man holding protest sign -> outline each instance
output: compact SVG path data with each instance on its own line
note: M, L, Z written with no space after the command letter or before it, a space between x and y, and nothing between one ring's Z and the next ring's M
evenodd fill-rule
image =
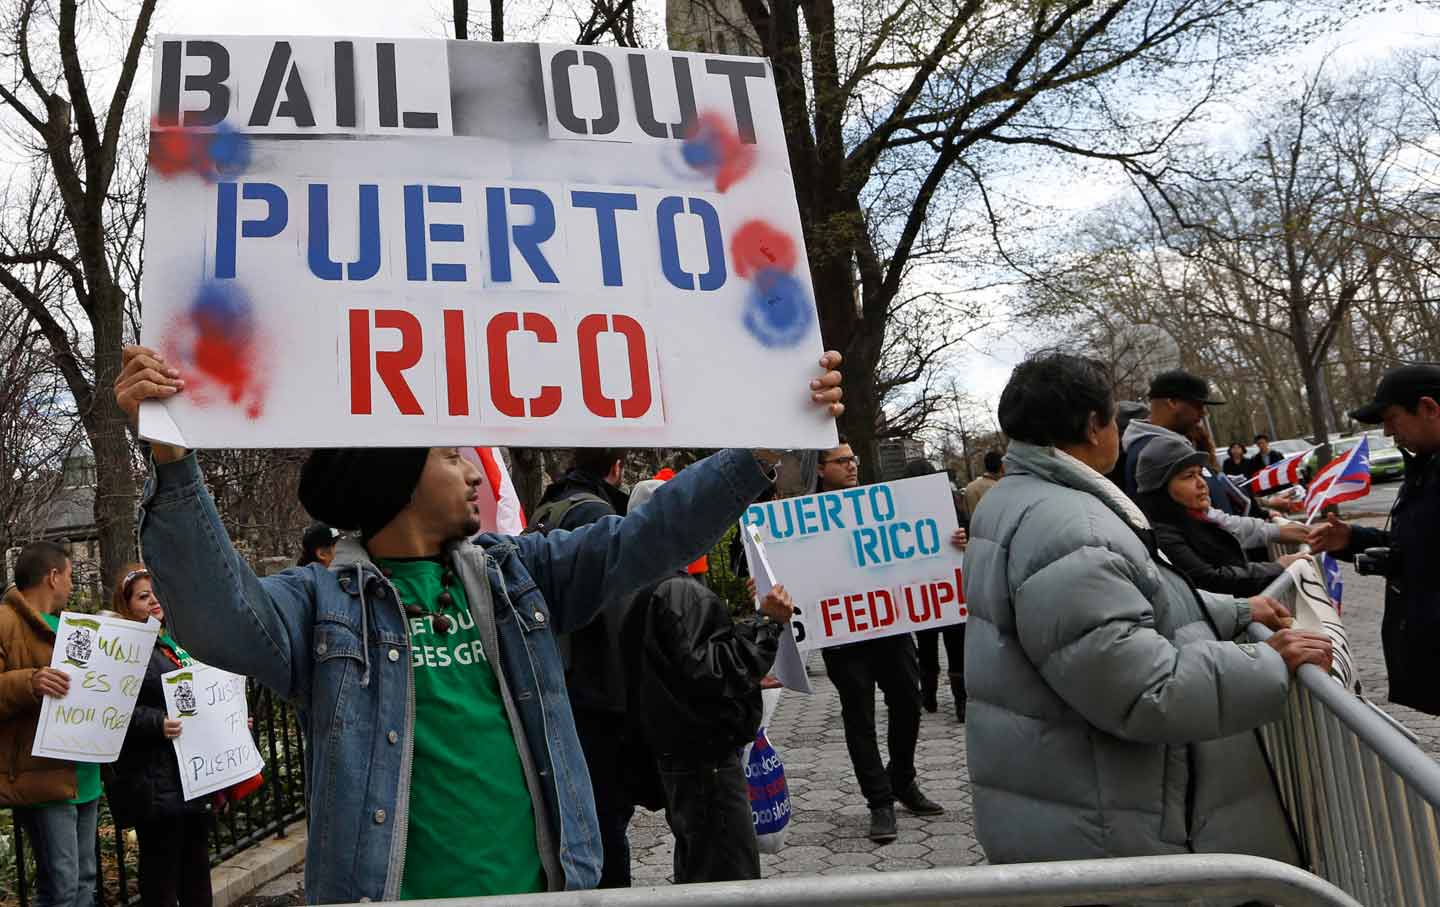
M822 659L840 698L847 745L852 764L871 814L868 836L878 843L888 843L896 839L898 831L894 805L897 800L915 815L929 816L944 813L943 807L927 798L917 785L914 758L919 732L921 708L921 678L915 642L909 632L822 649ZM820 492L836 491L858 487L858 458L842 436L840 445L821 454L817 467ZM880 754L875 721L875 687L883 692L888 712L888 766Z
M601 861L592 793L573 725L555 638L709 549L769 483L778 452L726 450L687 469L632 517L607 517L571 533L469 539L477 530L478 471L453 448L317 450L302 471L300 498L314 517L361 536L342 539L330 570L312 564L259 580L229 542L192 455L171 445L152 443L154 468L142 501L141 536L156 585L170 605L170 619L193 653L210 664L254 677L302 706L312 787L306 893L313 903L594 888ZM116 385L117 403L134 420L142 400L170 399L186 387L181 374L154 351L131 346ZM830 417L842 412L838 353L822 357L823 374L810 381L808 397Z
M64 550L54 543L41 541L24 546L15 565L15 585L6 590L0 609L0 804L11 806L29 838L37 861L35 904L41 907L88 907L94 903L97 872L95 841L101 783L98 763L73 763L31 755L44 698L64 699L69 692L69 675L51 666L59 617L73 589L72 564Z

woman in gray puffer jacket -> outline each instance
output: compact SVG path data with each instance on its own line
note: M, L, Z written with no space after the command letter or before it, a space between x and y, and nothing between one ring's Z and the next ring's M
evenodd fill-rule
M992 863L1231 851L1296 862L1298 853L1255 730L1282 715L1292 670L1307 661L1329 667L1328 639L1281 628L1287 615L1277 601L1258 596L1249 600L1197 591L1159 556L1146 517L1104 476L1120 454L1113 396L1102 365L1080 357L1046 352L1017 366L999 401L1000 424L1011 439L1004 478L976 509L964 565L969 613L965 676L969 695L968 757L978 839ZM1253 619L1279 630L1268 645L1235 642Z

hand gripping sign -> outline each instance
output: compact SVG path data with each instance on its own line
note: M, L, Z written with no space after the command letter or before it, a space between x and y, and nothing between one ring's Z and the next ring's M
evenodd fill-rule
M261 771L264 763L249 728L245 678L198 662L161 676L169 718L182 721L182 733L174 741L184 798L188 800L223 789L252 777Z
M142 435L191 447L434 444L828 447L835 443L834 427L802 393L821 351L818 321L773 78L764 60L671 52L454 41L332 38L162 37L156 42L144 284L144 340L185 372L185 393L141 407Z
M110 763L119 757L159 628L158 621L141 623L121 618L65 611L60 614L51 667L66 673L70 678L69 691L61 700L46 696L42 702L32 755L77 762Z
M943 473L752 505L742 519L743 526L757 529L776 581L786 586L797 606L791 625L799 649L807 650L964 622L967 616L961 579L961 554L949 541L958 526L948 481Z

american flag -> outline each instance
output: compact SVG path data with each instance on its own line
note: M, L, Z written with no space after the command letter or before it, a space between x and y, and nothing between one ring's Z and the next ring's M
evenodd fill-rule
M1368 494L1371 486L1367 438L1363 438L1352 450L1329 463L1316 475L1309 488L1305 504L1308 518L1312 519L1327 505L1358 499Z
M1261 492L1299 483L1303 462L1315 448L1311 448L1288 457L1261 470L1248 481L1254 484L1254 491Z

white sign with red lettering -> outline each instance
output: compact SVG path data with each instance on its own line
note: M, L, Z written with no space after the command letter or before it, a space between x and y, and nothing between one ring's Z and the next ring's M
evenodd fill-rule
M149 438L195 447L382 445L731 446L825 448L836 444L833 422L811 405L807 389L823 348L773 77L765 60L661 51L462 41L251 37L161 37L155 45L144 277L144 340L184 373L184 393L142 407L140 432Z
M958 525L947 476L939 474L756 504L742 517L742 526L758 529L776 583L788 589L797 607L792 623L797 644L803 651L965 622L968 612L964 602L961 578L962 553L950 544Z

